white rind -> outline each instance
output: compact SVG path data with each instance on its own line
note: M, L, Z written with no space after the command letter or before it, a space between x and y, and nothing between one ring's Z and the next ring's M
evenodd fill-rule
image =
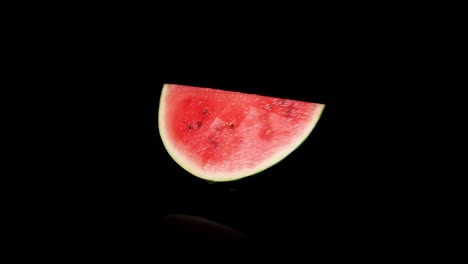
M320 104L314 109L313 118L307 125L300 135L296 136L294 141L289 144L285 145L283 149L277 150L273 156L258 165L254 168L248 168L234 172L211 172L203 169L192 161L190 159L187 155L176 148L168 138L166 130L167 131L163 117L166 110L165 105L162 101L165 97L170 84L164 84L161 94L158 115L158 125L161 138L166 150L176 163L193 175L206 180L220 182L232 181L251 176L265 170L281 161L289 155L301 145L309 136L312 132L321 116L325 106L324 104Z

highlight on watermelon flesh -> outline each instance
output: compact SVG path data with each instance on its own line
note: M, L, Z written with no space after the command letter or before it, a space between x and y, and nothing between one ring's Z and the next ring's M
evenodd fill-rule
M168 153L176 163L193 175L212 182L221 182L232 181L256 174L275 165L296 150L309 136L319 120L325 105L320 104L217 89L173 84L164 84L161 94L158 115L159 132L163 143Z

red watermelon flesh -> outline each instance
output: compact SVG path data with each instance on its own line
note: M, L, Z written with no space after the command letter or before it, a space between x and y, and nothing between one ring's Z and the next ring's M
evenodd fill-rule
M212 181L230 181L253 175L274 165L293 152L310 134L318 121L325 106L324 104L312 103L216 89L170 84L165 84L161 94L158 120L160 135L166 149L172 158L182 167L195 176Z

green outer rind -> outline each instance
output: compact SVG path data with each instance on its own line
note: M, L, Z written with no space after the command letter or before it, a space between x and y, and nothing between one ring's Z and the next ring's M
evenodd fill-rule
M278 151L270 158L261 163L253 169L244 169L236 172L226 173L211 172L202 169L188 158L185 154L179 151L169 139L166 131L167 131L164 120L165 106L164 101L168 89L171 84L164 84L161 94L158 115L158 124L160 136L168 154L172 157L172 159L184 169L195 176L206 180L218 182L224 182L237 180L260 173L278 163L288 156L302 144L309 136L312 132L321 116L325 107L325 104L320 104L314 109L313 118L308 124L301 135L297 136L294 141Z

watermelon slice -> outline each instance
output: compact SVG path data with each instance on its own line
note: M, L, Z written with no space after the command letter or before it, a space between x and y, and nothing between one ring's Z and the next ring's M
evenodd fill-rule
M193 175L206 180L216 182L236 180L256 174L278 163L294 151L311 133L319 119L325 106L324 104L312 103L216 89L172 84L165 84L162 89L158 116L159 130L162 141L168 153L180 166Z

